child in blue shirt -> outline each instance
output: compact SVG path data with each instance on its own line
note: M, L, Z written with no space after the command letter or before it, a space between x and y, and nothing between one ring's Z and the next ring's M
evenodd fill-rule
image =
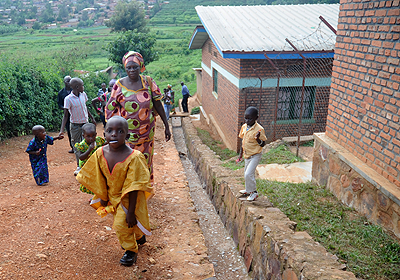
M29 155L29 160L30 160L34 178L37 185L42 185L49 182L49 177L47 161L47 145L53 145L53 141L59 139L63 139L63 136L52 137L47 135L44 127L40 125L36 125L32 128L32 132L35 137L31 140L26 150Z

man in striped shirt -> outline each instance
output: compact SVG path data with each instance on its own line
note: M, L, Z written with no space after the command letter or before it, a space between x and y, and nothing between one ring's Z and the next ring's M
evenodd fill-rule
M76 78L71 79L70 84L72 91L64 100L64 114L60 130L59 136L63 135L64 130L68 117L69 112L70 122L71 143L72 143L78 166L73 175L77 175L80 170L79 163L79 157L77 149L75 147L75 143L79 143L83 140L82 131L82 126L86 123L88 123L88 115L92 120L92 122L96 125L95 119L88 110L86 104L88 100L86 93L84 91L84 87L83 82L80 78L74 77Z

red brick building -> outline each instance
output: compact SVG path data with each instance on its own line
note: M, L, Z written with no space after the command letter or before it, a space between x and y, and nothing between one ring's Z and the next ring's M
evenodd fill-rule
M400 78L400 43L399 39L400 29L400 12L399 1L359 1L341 0L330 97L326 130L326 134L317 134L313 168L313 177L319 184L325 184L346 204L353 207L373 221L380 224L400 237L400 125L399 121L400 109L400 94L399 90Z
M201 93L203 120L207 121L219 134L230 149L235 150L239 149L238 133L243 122L244 111L249 106L257 107L260 113L259 122L265 129L269 140L297 135L300 116L302 114L301 129L301 136L325 131L335 41L337 36L318 17L323 16L335 29L339 12L339 4L318 4L312 5L246 6L234 7L230 6L220 7L195 7L203 25L196 27L189 46L192 49L202 49L202 78ZM303 110L301 110L301 97L304 91Z

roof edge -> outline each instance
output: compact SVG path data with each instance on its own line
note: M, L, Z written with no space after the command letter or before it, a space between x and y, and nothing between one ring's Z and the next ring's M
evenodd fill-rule
M199 38L199 33L207 33L206 29L201 25L197 25L199 26L196 26L193 32L191 39L189 43L189 49L201 49L207 39ZM194 47L193 45L195 42L196 43L202 47Z

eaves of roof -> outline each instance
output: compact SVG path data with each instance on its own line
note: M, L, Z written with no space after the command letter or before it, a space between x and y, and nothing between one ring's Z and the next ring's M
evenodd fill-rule
M335 34L317 18L321 15L328 17L328 22L336 29L339 9L339 4L317 4L313 5L248 6L232 7L228 6L222 7L207 7L197 6L196 10L203 25L195 27L188 49L201 49L209 37L223 58L244 59L265 59L265 54L271 59L301 59L300 55L285 42L285 37L297 43L303 39L307 40L308 46L304 44L298 48L302 55L307 58L332 58L334 54ZM258 11L268 12L269 19L258 24L257 20L250 22L248 14ZM287 22L289 17L293 18L292 22ZM236 15L232 20L232 13Z

